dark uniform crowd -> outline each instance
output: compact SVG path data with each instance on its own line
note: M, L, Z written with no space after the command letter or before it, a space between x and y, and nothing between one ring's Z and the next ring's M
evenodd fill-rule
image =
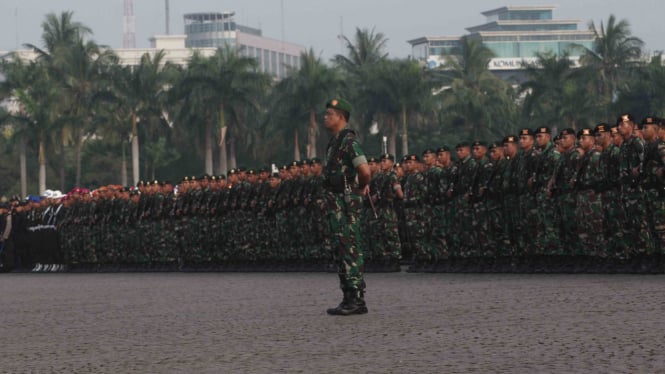
M526 128L497 142L477 141L457 144L454 149L443 146L404 156L398 164L391 154L368 158L372 178L361 221L366 269L370 271L399 271L400 265L409 264L412 271L457 272L475 271L516 272L663 272L662 254L665 250L665 122L652 116L638 123L626 113L612 126L604 123L577 131L567 127L554 136L549 127ZM318 158L282 165L276 173L272 168L229 170L228 175L186 177L176 185L162 181L140 182L136 187L106 186L90 191L78 187L64 196L11 201L0 206L0 251L5 268L40 271L113 270L325 270L331 259L327 198L327 182Z

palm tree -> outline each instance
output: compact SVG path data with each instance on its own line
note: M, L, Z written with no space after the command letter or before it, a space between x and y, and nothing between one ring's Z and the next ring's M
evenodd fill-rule
M616 99L619 93L625 86L625 73L630 66L639 62L643 41L636 37L631 36L629 23L625 20L617 21L614 15L610 15L606 24L601 21L599 29L592 21L589 26L594 35L595 39L592 49L586 48L581 59L582 64L595 70L598 76L597 87L597 92L603 99L609 115L613 112L610 106Z
M391 113L398 121L388 121L391 127L389 132L391 148L395 141L397 130L394 126L397 122L401 125L402 143L402 151L405 155L409 153L408 139L407 116L409 112L415 112L421 109L426 109L432 97L432 82L426 77L426 73L416 61L406 59L402 60L388 60L381 62L373 72L370 80L369 89L373 103L379 113Z
M152 56L148 53L143 54L138 66L129 66L124 68L124 72L119 76L123 77L115 81L116 92L122 102L128 105L131 125L132 170L133 184L138 183L140 174L139 163L139 120L146 125L164 120L164 112L173 75L176 69L172 64L163 62L164 56L164 51L160 50Z
M275 107L293 114L290 119L292 123L305 120L308 124L307 129L307 145L306 158L317 157L317 138L319 125L316 118L317 113L321 111L323 103L336 92L341 83L341 77L336 70L325 65L312 49L301 54L301 64L299 69L289 68L287 77L280 81L276 88L276 100ZM300 153L296 142L294 149L295 160L299 160ZM295 128L295 137L297 140L298 127Z
M441 94L442 112L447 122L462 124L473 138L486 138L496 132L495 125L508 123L513 116L516 108L511 87L505 82L494 76L488 69L488 64L494 53L478 40L462 38L461 55L449 55L444 66L443 74L444 82L450 87Z
M218 173L226 173L229 163L234 167L236 163L235 158L235 141L247 135L247 110L254 111L258 109L259 94L263 92L269 83L268 76L258 71L257 62L254 58L241 56L231 46L227 46L217 49L214 55L204 61L194 60L195 64L192 71L187 74L182 83L184 87L196 87L196 97L202 101L197 107L206 107L215 118L218 129L219 164ZM206 138L212 138L206 129ZM207 117L207 112L198 116ZM227 152L227 141L231 150Z
M12 138L15 139L19 146L19 160L21 196L27 196L27 165L26 146L31 134L29 127L31 121L27 120L24 109L16 97L16 91L25 89L29 86L32 73L31 66L25 64L21 59L14 57L10 60L3 60L0 63L0 74L4 75L4 80L0 84L0 100L4 101L7 100L9 104L9 112L7 116L3 116L2 126L11 127Z
M388 41L385 37L383 33L375 33L373 27L372 30L356 28L354 43L345 36L342 36L346 47L348 55L336 55L333 60L341 67L347 71L352 72L356 71L362 67L378 63L386 59L388 54L383 52Z
M62 72L65 78L63 82L65 111L69 119L69 130L73 135L76 153L76 171L75 184L79 186L81 179L81 154L83 139L87 132L93 132L92 126L95 110L101 100L110 100L110 84L109 73L110 67L118 61L117 57L110 49L102 49L95 43L91 41L85 43L80 39L76 44L72 45L69 51L68 63L64 68Z
M41 195L46 189L46 144L53 132L54 128L58 126L60 114L58 106L58 97L62 94L58 82L53 80L49 73L49 69L42 62L30 62L30 69L31 74L23 87L14 90L14 94L23 109L17 117L20 121L28 123L31 131L37 134L38 144L39 178L39 191Z

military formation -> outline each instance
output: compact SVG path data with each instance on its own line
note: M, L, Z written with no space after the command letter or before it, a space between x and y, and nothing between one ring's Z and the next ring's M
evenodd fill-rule
M523 129L496 142L476 141L425 149L422 153L405 155L399 162L390 154L367 158L372 175L369 193L365 198L361 222L365 251L365 266L368 271L400 271L400 265L410 264L410 271L443 272L664 272L661 258L665 248L665 122L653 116L638 122L630 115L624 113L613 126L603 123L591 128L559 130L555 137L550 128ZM0 234L12 232L1 241L5 266L44 271L112 269L163 270L325 270L331 259L325 180L319 158L282 165L276 173L272 168L229 170L228 175L187 177L175 185L162 181L140 182L136 187L108 186L89 191L78 187L63 197L16 201L0 206Z

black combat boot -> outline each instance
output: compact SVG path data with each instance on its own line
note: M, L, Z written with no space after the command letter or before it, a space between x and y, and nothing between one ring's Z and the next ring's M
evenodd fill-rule
M344 298L342 302L335 308L331 308L327 310L327 313L331 315L340 315L345 316L357 314L366 314L368 311L366 304L364 300L364 292L360 290L352 289L348 289L344 291Z

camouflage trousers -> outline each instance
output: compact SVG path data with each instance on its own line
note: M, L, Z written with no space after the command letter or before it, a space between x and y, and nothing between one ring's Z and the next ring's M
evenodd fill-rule
M651 189L646 191L645 190L646 205L648 209L648 216L650 220L650 224L652 236L655 243L655 248L658 253L665 254L665 197L661 196L660 191L656 189Z
M453 221L451 227L451 253L457 257L469 258L476 248L476 239L473 230L473 210L471 205L463 194L458 196L454 197L453 201L456 220Z
M559 234L561 242L561 252L565 255L576 255L580 254L578 249L579 245L578 238L576 208L576 194L572 193L564 193L556 196L555 200L558 211L558 218Z
M441 259L445 259L449 257L448 245L446 236L448 231L448 226L449 222L446 211L447 209L446 205L433 205L431 211L432 211L431 224L430 243L429 245L432 253L432 257L434 260Z
M521 229L519 217L519 197L515 194L506 194L504 198L503 212L505 227L505 237L508 239L503 248L501 255L508 256L513 256L517 254L516 249L519 239Z
M404 210L406 225L406 237L413 252L414 259L421 261L430 261L431 257L429 245L429 240L427 234L430 230L429 230L431 214L429 209L423 206L406 207Z
M577 230L581 251L581 255L606 258L607 254L603 232L603 222L604 218L602 208L601 195L590 189L577 192L576 207L577 224L578 224Z
M364 252L362 235L359 221L362 207L362 196L355 194L351 194L348 204L343 193L335 193L329 192L327 196L328 214L328 223L330 228L333 257L336 264L342 290L349 289L363 290L365 286L364 277Z
M537 253L535 249L536 243L534 239L538 229L539 225L538 204L537 206L536 196L530 192L526 192L519 196L519 215L520 227L521 229L518 235L518 254L523 255L533 255Z
M624 209L626 216L626 220L622 226L629 250L629 256L633 256L637 254L651 254L655 251L650 231L647 215L648 212L643 193L640 188L623 188L621 196Z
M536 243L535 247L538 255L562 255L560 243L557 211L554 199L550 197L545 189L541 189L536 195L536 199L538 206L538 223L539 227L536 231Z
M607 252L609 257L623 259L629 255L629 248L624 236L625 230L621 227L626 220L625 211L620 199L620 194L618 190L612 189L602 193L601 198L604 216L603 225L604 236L607 247Z

